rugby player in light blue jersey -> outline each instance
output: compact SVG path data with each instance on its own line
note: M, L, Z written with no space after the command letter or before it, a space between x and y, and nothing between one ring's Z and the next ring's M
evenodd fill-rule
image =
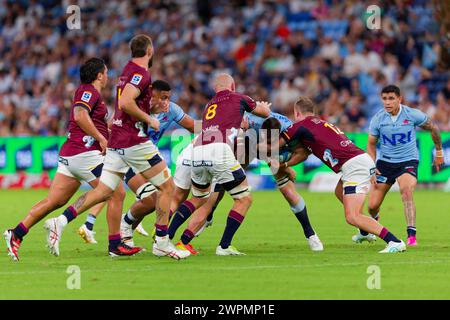
M380 207L386 194L394 183L398 182L403 203L405 216L407 224L408 245L413 246L417 245L416 234L416 211L413 199L413 192L417 183L417 172L419 161L419 154L416 143L416 128L418 127L431 132L431 136L435 146L436 152L433 164L438 172L444 161L441 138L439 129L423 112L400 103L402 99L399 88L394 85L388 85L382 89L381 93L384 109L375 114L370 123L367 152L374 160L378 159L376 163L377 171L377 183L369 194L369 212L373 218L378 220ZM375 236L360 229L360 233L352 237L352 240L358 243L365 241L371 242L375 240ZM380 147L378 156L376 146L378 141Z
M132 225L141 234L148 236L148 233L140 226L140 221L147 215L154 211L156 200L156 188L139 174L135 174L131 168L124 176L124 180L130 188L136 195L136 201L127 213L122 219L121 228L121 233L128 233L124 239L129 246L134 246L130 233L132 234L132 228L127 225ZM180 106L170 100L171 88L167 82L161 80L157 80L152 83L152 92L151 104L166 105L161 109L165 111L155 115L159 122L159 131L155 131L152 127L148 129L148 135L151 141L156 145L166 130L174 123L178 124L191 132L194 132L194 120L182 110ZM86 222L79 229L84 231L79 233L87 243L95 243L93 228L97 217L101 211L94 208L88 216ZM174 195L178 192L178 187L175 186Z

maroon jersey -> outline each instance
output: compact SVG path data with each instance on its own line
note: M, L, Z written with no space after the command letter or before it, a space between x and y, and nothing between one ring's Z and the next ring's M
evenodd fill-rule
M113 148L127 148L148 141L147 128L147 124L143 123L129 115L120 108L119 101L121 93L127 84L129 84L137 88L140 92L140 93L136 100L136 103L141 110L149 114L150 112L150 100L152 95L151 82L151 77L149 71L129 60L118 80L115 107L115 112L112 124L111 133L111 137L108 144L108 147Z
M304 146L330 168L335 172L339 172L343 164L354 157L364 153L364 151L354 145L352 141L337 127L325 121L313 116L309 116L301 121L295 123L285 131L281 133L281 137L288 143L300 143Z
M74 97L70 115L68 136L66 141L62 146L60 152L60 156L73 156L84 152L96 150L101 150L99 142L84 132L75 121L74 116L74 112L75 108L80 107L87 110L95 126L104 137L108 140L108 131L106 119L108 111L99 93L92 84L81 84L76 91Z
M202 136L197 140L196 145L204 144L204 145L216 142L220 142L232 144L243 119L244 111L251 112L256 108L256 102L251 98L245 95L227 90L224 90L217 93L207 105L203 113L202 120Z

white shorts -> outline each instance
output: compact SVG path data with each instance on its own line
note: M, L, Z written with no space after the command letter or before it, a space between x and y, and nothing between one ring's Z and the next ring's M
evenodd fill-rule
M212 144L203 145L194 147L193 151L192 168L191 178L194 185L200 189L203 189L209 186L214 179L217 183L222 185L227 190L233 189L227 186L231 184L240 184L245 178L245 173L238 161L236 159L232 150L228 144L224 143L210 143Z
M193 149L192 142L181 152L177 159L176 165L176 169L174 175L174 184L178 187L182 189L189 190L192 184L191 179L191 161Z
M125 174L131 167L135 173L140 173L149 169L162 161L163 161L158 149L151 141L149 141L127 148L108 148L106 154L104 162L104 169L109 171L121 173Z
M80 181L90 182L100 177L102 169L102 165L104 160L104 156L102 156L100 151L94 150L67 157L65 156L59 156L59 161L58 165L57 172L69 177L74 178Z
M341 179L343 183L344 194L348 194L359 193L366 194L369 192L371 183L370 182L371 177L375 175L375 170L376 166L372 158L366 153L364 153L353 158L344 163L345 164L341 167L341 171L343 175Z

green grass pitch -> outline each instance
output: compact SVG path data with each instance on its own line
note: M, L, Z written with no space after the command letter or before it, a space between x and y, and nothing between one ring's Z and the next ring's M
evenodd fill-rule
M309 250L299 224L278 191L254 192L254 203L242 226L236 235L233 244L248 255L241 257L218 257L213 253L223 231L231 201L227 196L216 212L213 226L193 241L193 245L201 251L201 255L182 261L155 257L148 251L135 257L112 259L106 255L107 241L105 213L98 220L96 226L98 245L85 245L75 232L84 221L85 214L66 227L62 240L60 257L51 256L45 247L45 235L42 221L27 236L20 250L21 262L13 263L6 253L6 248L3 239L0 260L0 299L413 299L417 298L450 299L450 236L449 231L450 195L437 191L417 191L415 195L419 246L400 254L381 255L376 253L384 247L384 242L378 239L375 244L353 244L350 239L356 230L346 224L341 206L332 194L301 192L307 203L311 221L326 247L324 252L314 253ZM46 191L2 191L0 195L1 210L0 227L2 231L17 224L24 216L32 205L46 195ZM391 231L405 240L405 221L399 193L391 193L387 197L381 212L381 221ZM69 275L66 271L70 265L80 266L81 274L81 290L68 290L66 283ZM368 289L369 266L379 266L381 289ZM151 248L151 240L136 234L136 244ZM149 231L154 219L151 215L144 223ZM132 204L133 198L129 193L125 206ZM61 209L51 215L60 214ZM176 238L182 233L181 227Z

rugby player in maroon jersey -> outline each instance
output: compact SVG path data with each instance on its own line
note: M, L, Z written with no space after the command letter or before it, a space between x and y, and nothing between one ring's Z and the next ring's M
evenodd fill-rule
M107 73L107 68L103 60L96 58L90 58L80 68L80 77L81 83L74 95L70 116L68 131L68 136L59 153L59 163L57 171L50 188L48 196L33 206L23 221L17 225L15 229L5 231L4 236L7 243L9 255L15 260L19 260L18 251L24 237L32 227L50 213L66 204L79 188L83 180L93 187L98 185L103 163L104 155L107 146L108 132L106 119L107 115L107 109L100 94L102 89L106 86L108 78ZM108 212L113 207L121 204L126 194L122 186L111 196Z
M294 104L294 113L296 121L289 129L281 133L280 147L287 144L298 150L304 150L303 155L301 151L297 151L295 156L287 162L281 164L281 167L288 167L305 160L311 152L326 165L336 173L343 173L334 191L338 199L343 203L346 220L349 224L376 235L383 239L388 245L379 253L388 253L405 251L406 247L403 241L397 238L375 220L363 215L363 208L366 196L369 191L371 184L376 183L375 176L375 165L371 157L352 142L339 128L321 119L315 115L316 105L308 98L302 97Z
M64 221L71 221L96 204L107 200L122 181L123 177L130 167L154 185L159 191L158 205L156 209L156 235L152 253L158 256L167 256L177 259L184 258L188 256L176 248L170 241L167 234L170 200L174 188L170 172L157 147L149 140L147 126L159 131L159 121L149 113L160 111L152 108L150 103L152 95L150 69L154 52L151 38L146 35L137 35L130 41L131 59L124 68L118 80L116 97L115 112L112 122L112 128L100 181L97 187L78 198L75 203L67 208L61 216L50 222L55 227L50 230L57 239L54 246L58 247L64 225L59 222ZM121 242L120 227L122 207L120 207L109 225L109 255L113 257L121 255L130 255L139 252L143 248L135 247L131 248Z

